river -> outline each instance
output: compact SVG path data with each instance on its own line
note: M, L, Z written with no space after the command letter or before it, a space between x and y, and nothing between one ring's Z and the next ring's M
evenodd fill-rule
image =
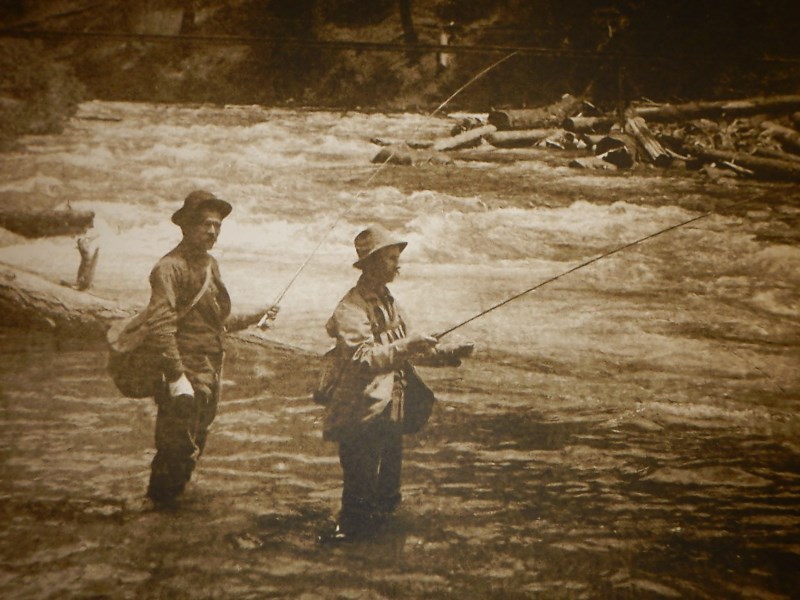
M535 161L402 167L374 165L371 138L415 139L447 136L453 121L438 117L270 109L254 106L203 106L89 102L58 136L25 137L16 151L0 155L0 200L16 203L58 202L96 212L93 235L100 250L94 293L144 305L149 270L181 237L168 218L191 189L207 188L234 204L214 251L238 310L264 307L284 291L280 316L269 338L318 354L330 346L324 321L356 278L352 237L364 226L378 220L408 239L400 277L391 287L418 330L438 332L597 255L709 211L713 214L585 267L461 327L447 338L475 341L477 353L460 367L422 370L440 400L426 430L407 439L402 510L378 538L334 548L316 545L315 534L336 516L341 482L335 447L321 440L321 410L308 400L307 354L288 351L267 361L255 350L238 352L228 360L224 398L207 447L180 510L171 514L149 510L143 498L152 452L154 408L149 401L122 399L105 373L103 349L52 340L45 332L1 331L0 594L9 598L793 598L800 585L800 188L656 170L600 174L568 169L566 155L543 150ZM2 231L0 260L57 279L74 279L79 257L72 237L29 240Z

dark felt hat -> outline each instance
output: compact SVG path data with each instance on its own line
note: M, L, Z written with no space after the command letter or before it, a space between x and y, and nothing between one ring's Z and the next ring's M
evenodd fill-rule
M195 214L200 210L209 208L219 212L223 218L229 215L233 207L227 202L218 198L213 194L207 191L201 190L192 191L185 199L183 206L172 215L172 222L178 225L184 224Z
M390 232L379 224L375 224L360 232L355 238L354 243L358 258L358 260L352 265L357 268L362 268L365 261L376 252L383 248L391 246L399 246L401 251L407 246L407 242L396 237Z

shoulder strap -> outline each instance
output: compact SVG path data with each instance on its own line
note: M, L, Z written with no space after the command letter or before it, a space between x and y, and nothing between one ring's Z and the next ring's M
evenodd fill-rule
M188 306L176 315L179 320L187 315L197 304L209 288L212 278L212 267L210 261L206 269L204 282L201 288Z

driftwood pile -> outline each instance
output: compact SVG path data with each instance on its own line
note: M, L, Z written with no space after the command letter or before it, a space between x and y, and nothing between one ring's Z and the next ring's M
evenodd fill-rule
M565 95L559 102L546 107L530 109L494 110L484 116L461 117L447 139L388 143L375 137L373 143L384 146L372 162L411 165L427 163L447 164L459 160L480 160L490 162L508 162L535 158L530 148L546 148L571 151L567 160L570 167L607 170L630 169L647 163L656 167L701 170L713 177L727 175L800 182L800 96L761 97L737 100L675 104L636 103L617 113L602 113L590 102Z

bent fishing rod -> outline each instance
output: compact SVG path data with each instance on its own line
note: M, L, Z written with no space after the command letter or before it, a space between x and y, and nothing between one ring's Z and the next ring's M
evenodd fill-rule
M533 292L566 276L601 260L652 239L700 220L716 213L716 211L710 210L692 218L665 228L610 250L583 262L565 271L547 279L527 289L517 293L442 332L431 336L438 340L454 331L523 296ZM747 198L729 205L728 210L737 206L759 200L767 196L771 192L767 192L756 197Z
M331 225L323 234L310 253L300 266L277 297L272 306L278 307L283 298L299 276L315 255L327 237L347 214L356 206L355 201L363 194L364 190L392 159L398 150L394 149L389 155L373 172L356 195L353 202L343 211L339 214ZM432 118L464 90L496 67L505 62L520 52L516 50L491 64L482 70L455 91L432 111L426 118ZM267 311L257 323L257 327L264 328L270 319L270 311Z

